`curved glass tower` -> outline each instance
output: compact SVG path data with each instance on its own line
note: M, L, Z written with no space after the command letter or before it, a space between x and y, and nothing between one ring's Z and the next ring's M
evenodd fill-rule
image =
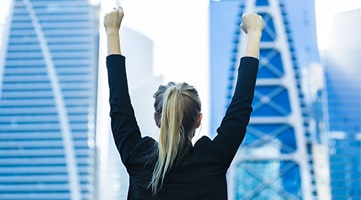
M0 71L0 199L4 200L17 199L69 199L76 200L93 198L95 190L95 149L94 145L96 100L96 74L98 62L98 20L97 13L87 0L15 0L12 5L4 51L3 64Z

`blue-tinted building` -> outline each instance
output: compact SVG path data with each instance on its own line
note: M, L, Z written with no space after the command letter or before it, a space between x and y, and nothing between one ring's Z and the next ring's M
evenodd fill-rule
M224 114L233 92L238 64L244 48L245 38L241 32L240 25L243 12L256 12L263 16L265 27L261 40L260 61L260 66L253 105L253 111L245 139L230 168L228 179L229 199L274 199L316 199L318 194L314 169L313 154L313 144L315 135L310 126L310 112L305 90L302 81L302 70L310 67L312 63L319 63L316 38L314 2L301 0L292 1L280 0L223 0L210 2L210 46L211 66L210 70L211 96L211 132L216 134L216 129Z
M326 106L328 117L329 159L331 180L331 191L332 199L336 200L347 199L353 199L351 200L361 199L361 66L360 68L361 59L360 55L361 51L361 41L360 37L361 31L361 9L357 9L337 14L334 19L332 35L330 43L330 48L326 51L324 59L326 82Z
M87 0L13 0L7 32L1 59L3 64L0 68L0 200L21 199L69 199L76 200L92 199L95 195L96 172L95 163L95 132L97 69L98 61L98 18L97 13Z

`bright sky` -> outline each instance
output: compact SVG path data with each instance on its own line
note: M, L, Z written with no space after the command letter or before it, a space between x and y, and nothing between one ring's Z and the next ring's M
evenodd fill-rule
M329 42L329 35L331 28L332 23L335 13L346 11L348 10L359 9L361 8L361 1L359 0L315 0L316 16L317 31L318 41L319 48L322 50L327 49Z
M164 75L165 81L183 81L198 85L202 84L200 78L207 74L206 69L208 65L208 9L207 11L209 0L188 0L176 1L154 0L122 0L121 3L124 8L125 15L122 24L124 26L140 33L151 39L154 46L154 73ZM102 1L102 5L105 10L110 10L114 7L116 0L109 0L107 1Z

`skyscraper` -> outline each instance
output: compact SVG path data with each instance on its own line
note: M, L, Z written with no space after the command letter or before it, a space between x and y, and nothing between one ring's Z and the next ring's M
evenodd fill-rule
M325 53L324 59L326 80L326 105L328 117L329 157L330 161L331 189L332 199L336 200L347 199L361 199L361 193L361 130L361 70L360 66L361 60L360 54L361 50L361 41L360 37L361 31L361 8L337 14L334 19L330 47Z
M313 134L310 127L310 112L308 107L302 80L302 70L309 68L312 63L319 62L315 30L314 6L312 1L258 0L226 0L222 1L210 1L211 24L211 130L214 134L224 114L233 92L234 82L239 60L244 46L244 39L239 26L244 12L256 12L263 16L265 26L261 40L260 59L260 66L253 104L253 111L245 139L230 168L228 178L230 199L316 199L317 193L312 153Z
M97 13L87 0L13 0L5 44L2 54L3 64L0 68L0 199L70 199L74 200L91 199L95 196L95 130L97 69L98 59L98 18Z

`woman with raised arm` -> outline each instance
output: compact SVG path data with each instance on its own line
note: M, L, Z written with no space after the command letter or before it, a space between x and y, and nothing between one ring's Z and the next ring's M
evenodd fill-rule
M120 154L121 159L129 174L129 184L128 199L200 200L218 200L227 199L227 192L226 173L245 135L251 112L258 66L259 49L261 34L264 25L261 16L254 14L243 14L241 29L248 35L245 56L241 58L235 91L231 102L213 140L206 136L201 137L193 146L191 140L202 119L201 104L199 97L195 88L185 83L170 83L160 86L154 95L155 100L154 105L155 110L154 117L156 125L161 129L158 141L148 137L142 137L135 117L128 90L125 62L125 58L120 50L119 31L124 13L122 7L104 15L104 25L107 36L108 55L106 59L110 92L110 111L112 131L116 146Z

